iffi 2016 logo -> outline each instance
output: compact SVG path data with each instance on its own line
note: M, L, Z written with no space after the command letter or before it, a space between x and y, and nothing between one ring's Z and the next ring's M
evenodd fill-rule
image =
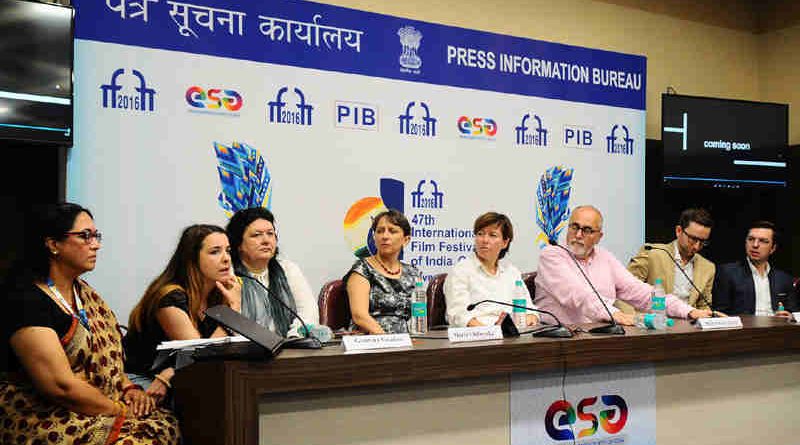
M411 192L412 204L412 208L437 209L442 209L444 193L439 190L438 183L434 180L423 180L419 180L416 190ZM430 183L430 194L426 193L427 188L426 183Z
M136 93L132 93L123 86L120 82L122 77L126 75L125 69L119 68L112 74L110 83L99 86L102 93L102 107L106 108L138 111L153 112L155 108L155 104L154 100L156 92L153 88L149 88L143 74L139 71L135 69L131 69L131 76L126 76L125 78L131 77L135 80L133 89Z
M406 26L399 29L397 33L402 47L402 52L399 58L399 62L401 66L400 71L404 73L419 74L421 73L422 60L417 53L421 43L422 37L422 33L411 26Z
M578 432L578 438L593 436L598 431L598 424L607 434L617 434L624 428L628 417L628 406L624 399L617 395L604 395L600 397L603 406L594 408L599 398L595 396L582 399L577 406L577 419L591 423L589 427L582 429ZM558 441L567 440L575 441L573 426L576 422L576 411L570 403L565 400L557 400L551 404L546 412L544 421L547 434L553 439ZM596 409L602 409L597 415L593 413Z
M493 140L498 131L498 127L495 121L490 118L471 118L467 116L461 116L457 123L461 138L474 139L482 139Z
M634 140L630 136L627 126L623 125L613 125L610 135L606 136L607 144L607 153L611 154L634 155Z
M541 147L546 147L547 145L548 130L543 127L541 118L537 115L525 114L522 118L520 125L515 127L516 141L516 145L525 145ZM535 127L530 129L529 125L532 116L535 123Z
M185 92L185 99L188 105L199 111L212 112L227 112L234 113L240 110L243 105L243 100L241 95L237 92L233 90L214 88L206 90L198 86L192 86Z
M405 108L405 113L398 116L400 133L401 134L422 137L436 137L436 127L437 119L432 116L429 107L425 102L419 102L418 106L416 102L412 101L407 104Z
M268 102L269 116L269 122L272 123L296 125L308 126L312 126L312 120L313 106L306 102L306 98L303 92L297 87L293 88L295 102L290 103L285 98L293 95L287 95L289 88L285 86L278 90L275 100Z

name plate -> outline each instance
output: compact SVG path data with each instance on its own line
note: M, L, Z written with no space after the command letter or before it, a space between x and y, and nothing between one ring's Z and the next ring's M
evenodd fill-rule
M449 341L454 343L459 342L466 342L492 340L503 340L503 335L501 326L497 325L492 325L488 326L468 327L452 328L448 328L448 337Z
M412 347L411 336L407 333L402 334L363 335L353 335L343 336L342 339L345 351L357 351L381 349L400 348L407 348Z
M740 317L736 316L731 316L729 317L703 318L698 319L698 326L702 329L715 329L738 328L743 328L742 322Z
M800 323L800 312L793 312L792 315L792 319L796 322Z

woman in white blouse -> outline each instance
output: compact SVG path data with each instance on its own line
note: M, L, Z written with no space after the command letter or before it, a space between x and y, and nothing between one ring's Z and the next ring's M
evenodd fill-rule
M467 311L467 305L487 299L491 299L509 303L513 303L516 281L522 280L520 271L505 258L513 238L513 228L509 218L505 215L494 212L487 212L476 219L474 225L474 253L458 263L448 275L444 287L448 323L455 327L491 325L501 322L506 313L512 311L510 307L489 303L484 303L476 307L471 311ZM525 318L528 326L536 325L539 321L535 314L528 313ZM534 307L529 294L525 301L528 307Z
M278 258L277 236L272 212L264 208L258 207L239 210L231 218L226 228L230 240L231 254L236 275L242 278L241 314L251 319L282 336L300 336L298 330L303 324L285 306L289 307L300 315L306 324L319 324L319 314L317 301L308 282L296 264L283 258ZM277 300L281 300L285 305L281 304Z

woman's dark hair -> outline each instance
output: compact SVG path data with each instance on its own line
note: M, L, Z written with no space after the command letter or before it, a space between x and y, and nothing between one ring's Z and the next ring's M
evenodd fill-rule
M475 235L481 230L489 226L495 225L499 225L504 240L508 240L509 244L499 252L499 258L504 258L510 248L511 242L513 239L513 227L510 220L506 215L495 212L488 212L478 216L475 221L473 230Z
M258 220L263 219L275 225L275 219L270 210L262 207L256 207L239 210L233 215L226 227L231 247L231 258L238 274L249 275L241 259L239 249L243 242L244 233L249 225ZM269 291L273 297L279 299L292 309L296 311L296 304L284 270L277 258L279 251L276 244L274 255L267 264L269 280ZM287 334L294 316L279 304L270 304L270 313L277 332L283 336Z
M37 206L31 209L24 223L24 240L21 255L13 269L13 273L9 275L9 280L24 277L30 280L46 281L49 276L51 253L45 243L48 238L59 242L66 238L66 233L70 231L79 215L84 212L92 218L92 213L87 209L77 204L65 202L61 203Z
M411 236L411 229L410 224L406 217L400 212L394 209L390 209L380 213L373 218L371 229L374 233L381 219L385 218L392 224L398 226L402 229L404 236Z
M231 257L232 261L235 266L242 266L239 250L243 241L244 233L248 226L257 220L262 219L269 221L274 227L275 221L274 215L268 209L261 207L256 207L239 210L233 215L229 221L226 227L231 249ZM276 244L275 254L276 258L278 254L278 249Z
M226 233L221 227L214 225L199 224L186 227L183 231L177 246L164 271L150 283L144 294L132 311L129 318L129 330L138 332L142 330L147 320L154 319L156 310L160 307L159 303L163 297L176 290L184 292L188 297L189 316L195 326L203 297L200 293L203 285L203 279L198 262L199 256L204 240L213 233ZM209 295L208 308L221 301L221 297L216 289Z

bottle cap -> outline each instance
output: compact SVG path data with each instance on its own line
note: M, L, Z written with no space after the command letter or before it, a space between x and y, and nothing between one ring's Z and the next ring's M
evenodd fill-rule
M666 322L666 326L669 327L673 327L674 325L675 324L673 319L669 318L667 318Z
M661 278L657 278L655 281L655 285L663 285L663 280Z

